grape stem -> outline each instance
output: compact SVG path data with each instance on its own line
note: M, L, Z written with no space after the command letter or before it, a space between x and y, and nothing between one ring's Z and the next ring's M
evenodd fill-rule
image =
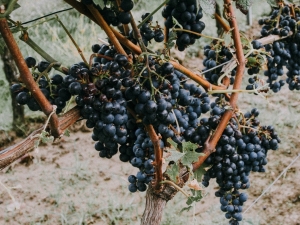
M176 189L181 192L188 198L191 196L180 187L176 184L173 182L169 180L163 180L165 181L161 181L160 184L168 184L172 186Z
M72 36L65 26L56 14L56 19L62 27L72 42L76 48L79 54L86 65L88 66L88 63L85 58L82 51Z
M152 12L136 27L139 28L143 25L143 24L147 22L151 16L155 14L158 10L164 6L169 0L166 0L162 3Z
M217 38L209 36L199 33L184 29L178 28L173 28L172 31L180 31L189 33L199 36L211 39L221 41L219 42L224 42L224 39Z
M0 32L17 66L20 73L20 77L26 86L30 91L32 95L36 100L40 106L45 115L48 116L52 113L53 107L41 91L38 86L34 80L30 71L14 38L12 33L5 18L0 18ZM51 134L56 138L60 137L62 133L59 127L58 118L55 113L50 120L50 124Z
M216 13L214 14L215 16L216 21L220 24L225 32L229 32L230 31L230 27L228 25L222 18L221 16Z

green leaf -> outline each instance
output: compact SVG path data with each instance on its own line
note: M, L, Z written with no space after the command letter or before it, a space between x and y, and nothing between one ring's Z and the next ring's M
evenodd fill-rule
M177 179L179 175L179 166L176 163L169 165L167 168L165 173L169 176L172 181L176 183L177 181Z
M177 19L172 16L172 20L174 25L172 26L174 27L178 26L182 29L183 29L182 25L177 21Z
M188 153L187 151L181 159L181 163L184 165L189 167L192 163L198 161L199 156L203 156L205 154L201 153L198 153L194 151L188 151Z
M198 148L198 145L191 142L182 142L182 148L183 152L194 151Z
M5 81L4 80L0 80L0 87L4 86L5 85Z
M41 135L40 133L40 138L43 143L46 143L54 140L54 137L53 136L49 136L49 133L45 131L42 131Z
M203 163L197 170L193 172L194 177L198 182L202 182L202 177L206 172L207 164L205 163Z
M105 4L104 0L93 0L93 1L95 4L100 6L102 10L105 6Z
M171 147L172 146L176 149L177 149L177 145L178 146L176 142L175 142L170 138L168 138L167 141L170 145L171 143Z
M7 5L8 4L10 0L0 0L0 5Z
M187 201L186 203L187 205L191 205L193 202L197 202L201 200L203 198L202 193L201 191L196 191L191 189L191 190L193 194L193 196L190 196Z
M214 18L215 11L216 7L216 0L198 0L199 3L205 14L206 14L212 18Z
M179 212L181 213L185 211L189 212L188 211L193 207L191 206L187 206L189 207L185 207Z
M185 154L186 153L182 153L176 150L172 149L170 149L171 156L170 156L167 158L165 159L168 161L172 161L176 162L182 158Z
M248 11L253 2L253 0L235 0L236 2L236 6L240 11L246 15L247 13L248 15Z
M4 50L6 46L6 45L3 38L0 38L0 55L3 55L4 54Z
M70 137L70 132L67 128L67 130L65 130L64 135L68 137Z

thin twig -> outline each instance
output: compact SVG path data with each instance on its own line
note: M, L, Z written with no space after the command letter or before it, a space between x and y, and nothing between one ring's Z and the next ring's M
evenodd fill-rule
M176 189L181 192L188 198L191 196L183 190L183 189L173 182L169 180L165 180L160 182L162 184L168 184L172 186Z
M56 19L62 27L72 42L76 48L82 59L85 64L88 65L88 63L85 58L82 51L72 36L65 26L56 14Z
M257 198L253 202L244 212L244 214L250 209L260 200L262 196L266 194L269 189L279 180L281 176L285 174L292 165L300 158L300 154L298 154L298 156L294 158L290 164L286 167L274 181L263 191L261 195Z

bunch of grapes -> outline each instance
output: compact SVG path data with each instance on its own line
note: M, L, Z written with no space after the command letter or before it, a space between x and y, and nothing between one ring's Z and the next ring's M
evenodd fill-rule
M214 40L211 44L204 47L204 54L206 58L203 60L203 64L205 67L203 70L205 77L210 83L218 85L218 82L221 75L222 70L224 66L225 65L221 66L219 65L225 64L230 61L233 57L233 55L228 47L224 46L223 43L220 43ZM228 75L230 78L230 83L233 84L234 79L236 72L234 68Z
M139 29L145 46L148 46L148 43L153 39L157 42L162 42L164 39L164 35L162 30L158 24L156 26L152 26L152 24L153 16L152 16L143 24L142 25L140 29ZM133 31L131 31L130 34L129 38L135 43L137 42L134 37L133 35ZM146 13L142 15L142 20L145 20L149 13Z
M49 67L50 63L46 61L40 61L36 66L36 59L32 57L28 57L24 59L26 63L29 68L33 68L33 74L34 78L38 85L41 91L50 103L57 106L56 113L60 113L65 106L66 106L66 102L70 100L71 96L70 92L68 90L68 84L67 82L68 78L63 78L61 75L57 74L50 78L46 75L41 74ZM11 86L11 92L16 98L17 103L21 105L27 105L31 111L41 111L41 108L28 89L24 85L20 83L16 83Z
M202 183L206 188L209 184L210 179L215 178L219 186L219 190L214 194L218 197L220 197L221 209L225 214L225 218L230 219L230 224L240 224L237 222L242 220L242 209L243 204L247 199L247 194L238 192L241 189L248 189L250 186L249 176L251 171L256 172L265 172L264 166L267 164L267 156L268 150L276 150L280 141L277 134L272 126L261 126L257 116L259 115L259 111L255 108L244 114L239 121L232 118L223 133L216 147L216 151L207 158L206 163L211 166L211 167L204 176ZM202 130L206 130L206 133L213 129L215 129L220 121L220 117L225 111L221 101L217 100L215 104L212 105L211 117L200 126ZM213 123L210 121L216 121Z
M93 1L94 0L82 0L81 2L87 5L89 5L94 4L95 6L101 14L106 22L108 23L108 25L118 26L121 24L126 24L130 23L131 19L130 9L131 10L132 10L134 6L134 4L132 0L121 0L120 5L118 6L115 1L106 1L102 2L106 5L102 9L99 5L95 5Z
M182 27L185 30L191 31L197 33L201 33L205 27L205 23L200 20L203 16L202 8L197 9L197 5L196 0L170 0L164 8L162 12L162 16L166 19L165 21L165 25L167 29L171 29L174 25L173 16ZM177 33L177 39L176 44L179 51L184 51L186 47L195 43L195 40L200 38L201 36L196 35L188 32L181 31Z
M264 46L265 50L271 55L267 56L268 64L267 62L268 69L263 73L268 77L267 80L271 89L275 92L278 92L285 83L283 79L279 79L284 73L285 68L289 71L286 73L287 77L286 81L290 90L300 90L300 62L299 60L300 50L299 46L300 42L300 27L296 22L300 16L299 11L299 7L295 7L295 14L296 18L292 18L289 6L286 5L281 8L275 8L269 18L261 19L259 20L259 24L264 26L262 27L261 34L263 36L267 36L271 34L278 35L284 37L289 35L289 37Z

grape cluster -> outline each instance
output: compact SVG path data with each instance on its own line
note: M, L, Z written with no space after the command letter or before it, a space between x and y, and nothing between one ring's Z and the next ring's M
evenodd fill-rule
M148 46L148 43L153 39L157 42L162 42L164 39L164 35L162 30L158 24L157 25L153 27L152 24L153 16L151 16L140 28L140 33L145 46ZM136 41L133 36L133 31L131 31L130 34L129 38L135 43L136 43ZM150 13L146 13L142 15L142 20L146 19L146 18L149 14Z
M270 87L274 92L278 92L285 83L284 79L280 79L281 76L285 74L285 68L288 69L286 82L290 90L300 90L300 62L298 59L300 54L300 50L299 46L300 42L300 26L296 22L300 16L299 10L295 10L295 14L296 18L293 18L290 14L290 10L289 6L285 5L280 12L280 9L274 9L271 16L267 18L259 20L259 24L263 25L261 32L262 36L267 36L271 34L283 36L287 36L292 32L295 34L289 37L275 42L271 44L264 45L265 50L271 54L267 58L268 64L267 62L268 69L263 73L268 77L267 81ZM254 83L253 79L250 81Z
M132 0L121 0L119 8L114 2L103 1L105 5L103 9L98 5L95 5L95 6L108 24L109 25L118 26L121 24L126 24L130 23L131 19L130 9L131 10L132 10L134 6L134 4ZM81 2L87 5L90 5L95 3L91 0L82 0Z
M277 134L272 126L261 126L257 116L259 115L259 111L255 108L244 114L244 118L237 122L237 121L232 118L223 133L216 147L216 151L206 159L206 163L212 166L204 176L202 184L207 187L209 184L210 179L215 178L219 186L219 190L214 194L218 197L220 197L221 211L226 212L225 217L230 220L230 224L238 224L238 221L242 221L242 208L243 204L247 199L247 194L238 192L241 189L248 189L250 186L249 176L251 171L256 172L265 172L264 165L267 164L267 156L268 150L276 150L280 141ZM211 129L215 129L220 120L219 118L225 111L222 106L221 101L217 100L212 106L211 117L200 126L204 126L207 132ZM213 123L210 121L216 121Z
M275 35L286 36L288 35L290 31L294 31L296 24L296 20L290 16L290 9L288 5L285 5L281 10L279 9L274 9L270 17L269 18L261 19L258 21L260 25L264 25L261 30L261 34L263 37L267 36L271 34ZM300 16L299 12L296 12L296 17Z
M199 20L203 17L202 7L197 11L197 5L196 0L170 0L164 8L162 12L162 16L166 19L165 24L166 28L171 29L174 25L173 16L183 28L183 29L197 33L201 33L205 27L205 23ZM184 51L186 47L195 43L195 40L200 38L200 36L186 32L179 31L177 34L177 39L176 44L179 51ZM178 25L175 27L179 27Z
M153 175L155 172L154 168L152 164L155 158L154 153L154 148L151 140L148 135L142 126L135 131L136 140L132 148L134 155L130 162L133 166L139 168L139 170L136 175L137 176L131 175L127 178L130 183L128 188L130 192L136 192L137 190L141 191L145 191L147 187L145 186L153 179ZM163 141L159 141L162 149L164 146ZM121 146L120 150L121 152L121 148L126 148L125 146Z
M61 75L57 74L49 79L47 75L46 76L42 74L48 67L50 63L46 61L40 61L36 66L36 59L32 57L28 57L24 59L26 63L29 68L33 68L33 76L39 87L41 91L50 103L57 106L56 113L60 113L65 106L66 106L66 102L70 100L71 95L68 89L68 85L67 78L63 78ZM41 108L36 100L32 96L30 92L25 86L20 83L16 83L11 86L11 92L16 98L17 103L21 105L27 105L31 111L41 111ZM39 71L34 71L37 69Z
M225 46L221 43L216 43L218 42L214 41L210 45L206 45L204 48L204 54L206 58L203 60L203 64L205 67L203 70L205 77L210 83L218 85L218 81L221 75L221 72L223 68L223 66L218 66L220 65L230 61L233 57L233 55L230 51L229 48ZM230 79L230 83L233 84L234 79L236 72L234 68L229 75Z

